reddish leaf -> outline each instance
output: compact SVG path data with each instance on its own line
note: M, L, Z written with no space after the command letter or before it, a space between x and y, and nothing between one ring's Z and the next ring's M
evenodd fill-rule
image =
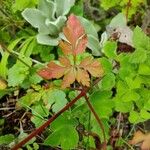
M50 62L48 65L49 70L50 70L52 75L50 76L53 78L59 78L63 76L65 72L66 68L65 70L65 67L58 65L53 62Z
M65 41L60 41L59 44L59 46L62 50L65 55L73 54L72 53L72 48L71 44Z
M60 41L59 45L65 55L71 54L76 55L80 53L84 52L85 49L87 44L87 36L85 34L84 28L82 26L80 22L77 18L76 16L72 15L70 15L67 22L67 26L63 28L63 32L65 36L68 41Z
M77 81L83 85L89 87L90 85L90 80L89 75L85 70L78 68L77 74L76 77Z
M67 60L64 58L60 58L62 63L62 66L55 64L57 63L51 62L49 63L46 68L39 70L38 73L40 76L46 79L48 79L57 78L57 79L63 76L68 66L67 65L70 65L68 64L67 64ZM65 65L66 63L66 66Z
M63 79L62 88L70 87L70 83L71 84L75 81L76 75L76 71L73 67L68 70L68 71L65 75Z
M57 79L63 77L62 87L64 88L68 87L76 81L83 85L84 86L90 86L90 78L89 74L90 74L95 77L99 77L102 76L103 72L102 68L99 61L95 60L94 61L92 57L88 57L81 61L80 65L77 65L75 61L76 61L76 59L70 61L68 55L72 54L74 59L76 55L81 53L85 50L87 42L87 37L83 28L76 16L72 15L68 17L67 26L63 28L64 35L66 36L67 41L60 41L59 45L66 56L64 57L60 57L59 60L59 64L57 64L54 62L50 62L47 66L47 67L39 71L39 75L43 77L43 78L50 79L55 78ZM74 61L73 63L70 62Z
M77 43L76 47L74 51L75 55L76 55L83 52L86 48L87 40L86 34L85 36L84 34L83 37L77 41Z
M59 61L62 65L66 67L70 67L71 65L70 60L66 57L61 57L60 56Z
M50 70L48 68L44 68L38 71L38 75L44 78L45 79L51 79L52 78L52 74Z
M93 60L92 57L87 57L82 61L81 62L79 66L83 68L88 71L91 75L95 77L99 77L103 75L103 70L101 65L99 61L97 60Z

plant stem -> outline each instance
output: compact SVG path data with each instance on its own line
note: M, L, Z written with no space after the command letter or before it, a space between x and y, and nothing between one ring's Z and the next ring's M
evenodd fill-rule
M58 112L51 117L51 118L38 128L33 131L32 133L19 143L12 148L11 150L17 150L25 144L34 137L39 134L49 125L59 116L69 108L73 106L75 102L85 95L87 91L83 90L77 97L70 102Z
M21 62L26 66L30 68L31 68L30 65L29 65L21 59L14 53L13 53L9 50L8 49L4 44L0 43L0 45L2 48L3 49L9 53L9 54L13 56Z
M129 12L129 10L132 4L131 5L131 0L128 0L126 11L126 20L128 20Z
M33 63L42 65L46 65L44 64L43 64L40 62L32 58L29 59L31 59ZM19 56L19 53L15 51L13 51L10 53L18 56Z
M64 112L74 105L81 97L86 96L86 94L90 89L91 88L83 87L82 91L81 92L78 96L68 103L68 104L55 114L48 120L42 125L38 128L33 131L32 133L19 143L12 148L11 150L17 150L25 144L34 137L41 133L44 129L48 126L58 117ZM90 87L92 87L98 83L101 79L102 78L98 78L98 79L94 81L93 85ZM97 121L101 123L99 124L102 124L98 116ZM104 132L104 130L103 125L101 125L103 129L103 134ZM105 142L106 141L105 139L107 138L104 138ZM95 112L94 110L93 112Z
M93 114L99 125L102 130L103 135L104 139L104 148L102 149L106 150L107 148L106 143L106 139L104 127L102 122L98 115L95 111L92 105L89 100L89 99L86 94L84 96L88 105L88 106Z

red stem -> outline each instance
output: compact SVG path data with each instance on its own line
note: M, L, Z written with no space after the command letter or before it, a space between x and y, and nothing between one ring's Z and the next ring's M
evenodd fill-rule
M89 100L89 99L86 94L84 96L88 105L88 106L93 114L99 125L102 130L103 135L104 139L104 143L103 148L105 150L107 149L106 139L104 127L102 122L98 115L95 111L92 105Z
M91 88L86 88L84 87L79 95L71 101L64 107L58 112L55 114L48 120L42 125L38 128L34 130L31 134L24 139L12 148L11 150L17 150L25 144L34 137L39 134L49 125L59 116L68 109L74 105L74 103L82 97L86 95L86 94L90 89ZM101 79L102 78L98 78L98 79L94 81L93 86L97 84Z
M42 125L34 131L28 136L19 143L12 148L11 150L18 150L20 148L30 140L34 137L39 134L49 125L59 116L65 111L72 106L73 106L74 103L79 99L85 95L88 90L83 90L76 98L71 101L64 107L58 112L55 114L48 120Z

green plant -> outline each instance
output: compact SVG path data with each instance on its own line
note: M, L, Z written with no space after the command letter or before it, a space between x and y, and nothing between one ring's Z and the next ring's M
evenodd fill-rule
M0 143L2 148L8 147L14 150L24 147L29 150L31 149L38 150L46 147L59 148L67 150L72 149L134 149L133 145L139 142L134 142L128 143L129 138L132 136L134 130L139 127L145 129L146 123L150 118L149 110L150 88L150 61L149 63L150 38L144 33L140 27L130 27L130 22L128 23L126 18L131 15L132 6L137 10L134 5L121 7L117 5L117 10L126 10L126 16L121 12L113 18L101 36L101 42L98 37L106 26L104 26L110 19L108 15L101 23L95 22L103 28L98 33L95 27L95 23L85 18L83 10L79 5L84 3L81 1L62 1L60 2L68 5L59 5L57 0L49 0L39 1L33 0L32 3L16 1L12 7L7 7L6 12L2 10L2 23L0 23L0 55L1 59L0 64L0 115ZM56 43L49 42L45 45L37 43L37 33L35 29L31 27L22 20L20 11L24 10L23 15L29 23L38 29L39 34L55 39ZM111 3L116 9L116 1L105 5L106 1L102 1L103 7L110 8ZM62 17L63 19L60 29L56 24L60 21ZM21 23L17 24L14 18L20 19ZM9 104L10 100L14 100L16 104ZM95 6L94 1L88 1L93 4L90 6ZM8 0L2 4L7 3L11 6ZM8 20L10 25L5 27ZM29 16L31 11L36 12ZM68 20L66 16L70 13ZM46 24L46 20L51 24ZM54 33L48 28L53 29ZM133 0L129 3L135 3ZM51 10L53 14L48 13ZM46 27L43 32L43 26ZM78 16L71 13L79 14ZM78 4L76 7L74 3Z
M110 0L104 0L100 2L100 5L106 10L107 10L114 7L118 9L122 9L120 10L126 15L127 19L129 17L130 19L132 15L136 13L139 8L140 10L140 5L142 4L146 4L146 0L142 1L144 0L124 0L122 1L118 0L114 0L113 2Z
M65 14L66 15L69 11L72 6L73 6L74 2L74 0L66 0L62 1L56 0L54 2L52 1L44 0L40 0L37 9L33 8L26 8L22 13L23 16L33 27L38 28L39 35L38 33L37 38L38 43L42 44L51 45L53 46L58 45L59 39L60 41L60 36L59 34L66 20Z

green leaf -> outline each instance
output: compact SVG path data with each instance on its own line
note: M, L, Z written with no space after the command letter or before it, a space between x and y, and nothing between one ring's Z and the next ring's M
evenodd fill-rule
M141 78L137 76L137 78L136 76L133 80L131 77L126 77L125 80L127 84L130 89L137 89L141 87L142 79Z
M149 120L150 118L150 114L147 110L143 109L141 109L140 114L142 119L147 120Z
M40 147L39 146L37 143L33 143L33 146L34 150L39 150Z
M127 23L125 15L122 13L120 13L116 15L111 21L109 25L111 27L116 27L114 28L119 27L125 27ZM103 0L106 1L108 0ZM114 1L115 1L116 0L114 0ZM111 3L112 3L112 2L111 1Z
M142 30L141 28L137 26L134 30L133 35L133 42L135 47L139 49L150 50L150 44L149 44L150 42L150 38L147 36L146 35Z
M79 4L75 5L71 8L70 13L72 13L78 16L83 16L83 5L82 1L79 1Z
M76 0L60 0L62 1L58 0L55 0L56 4L56 13L57 17L62 16L68 14L68 12L69 12L71 7L74 5L75 1Z
M150 98L148 98L149 100L146 100L145 104L144 102L144 107L142 107L146 110L150 111L150 102ZM148 97L144 98L146 99ZM149 91L148 90L148 92L149 92Z
M26 8L29 7L34 7L38 2L38 0L25 0L19 1L21 0L16 0L12 7L13 11L15 12L19 10L20 11L21 11Z
M113 73L109 73L105 75L101 81L99 85L100 89L105 90L111 90L115 85L115 75Z
M35 45L36 45L36 41L35 37L31 37L33 36L29 37L23 42L21 46L20 53L21 54L28 57L30 56L32 52Z
M145 50L141 48L139 49L137 49L131 54L129 62L130 61L132 63L143 63L147 58L147 54Z
M130 113L129 120L130 122L135 124L136 123L140 122L140 114L139 113L135 111L131 111Z
M33 106L32 109L32 114L36 116L40 116L39 117L41 116L44 117L48 117L49 113L49 111L43 104L39 103L38 104Z
M10 134L5 134L7 135L0 136L0 145L7 144L11 143L15 138L14 135Z
M19 106L23 107L28 108L34 103L40 100L41 98L41 93L37 92L31 92L33 91L29 92L25 95L26 96L21 97L17 103L17 106L21 107Z
M131 111L133 107L133 103L131 101L125 102L121 100L123 99L117 98L114 99L115 105L115 110L119 112L126 113Z
M66 105L67 102L66 95L63 91L55 89L53 90L46 91L43 97L44 101L47 106L47 108L50 108L52 105L52 108L53 112L57 112Z
M57 46L58 44L58 40L59 42L60 38L54 38L47 35L42 34L38 34L37 36L37 40L39 44L41 44L53 46Z
M73 118L69 112L65 112L64 114L60 116L51 124L51 128L53 132L54 133L50 134L44 142L45 145L49 145L50 146L55 147L59 145L61 145L61 148L64 149L68 150L69 149L73 149L77 146L78 142L79 139L78 134L75 128L75 127L77 124L76 120L74 119Z
M0 99L4 96L10 93L16 89L11 88L9 89L0 90Z
M42 13L43 11L43 13L46 17L50 19L54 19L56 17L54 17L56 9L55 3L53 1L43 0L39 0L38 7L38 8Z
M129 62L130 58L130 55L132 54L120 54L117 58L118 60L120 65L119 70L119 77L123 80L125 80L125 78L131 76L135 76L137 73L138 72L134 69L136 69L134 65L133 64Z
M37 128L44 124L45 122L46 121L42 118L36 116L32 116L31 119L31 120L34 124L36 128Z
M60 127L47 137L48 138L44 141L44 145L47 145L55 147L59 145L60 144L62 149L73 149L77 146L78 142L78 134L75 128L76 127L70 126L69 125L63 126L61 125Z
M96 30L93 24L91 24L93 23L84 18L80 16L78 16L78 18L83 26L87 35L88 39L88 42L87 47L91 49L93 54L93 55L98 56L102 55L101 54L100 50L101 50L100 44L98 39L98 35Z
M14 65L12 65L14 66L10 68L8 72L8 85L11 86L15 87L16 86L20 85L25 79L29 73L29 67L22 63L23 62L18 62ZM29 61L28 62L27 64L28 64L29 62L31 67L31 63L30 59L28 59L26 60L24 59L25 60L21 59L25 62L27 62L27 60Z
M103 57L104 58L100 58L100 63L101 63L104 70L105 75L106 74L111 72L113 68L112 65L112 64L107 58Z
M66 17L65 16L62 16L58 17L56 21L52 21L48 19L46 19L45 24L47 25L49 32L47 34L54 36L57 36L60 31L60 29L64 26L66 19Z
M112 94L110 91L97 91L93 93L90 97L91 102L95 110L100 116L102 118L106 118L107 120L112 113L113 103L113 102L110 98Z
M0 64L0 76L4 78L5 80L7 75L8 70L7 66L9 54L8 52L4 52L2 56L2 58ZM22 37L23 38L19 38L11 42L8 47L8 50L12 51L17 44L24 38Z
M100 44L98 39L91 35L86 36L88 37L88 42L87 47L92 50L92 54L95 56L100 56L101 54L101 49Z
M101 6L106 10L117 5L118 5L118 0L112 0L114 1L108 0L105 0L101 1Z
M31 146L29 145L26 146L27 150L33 150Z
M63 26L64 26L67 19L65 16L59 16L56 21L53 22L54 25L56 25L60 33L60 31L61 31Z
M141 75L150 75L150 66L146 64L143 63L139 65L139 68L138 73Z
M33 51L35 46L37 45L37 41L36 36L32 37L31 38L31 42L30 40L29 44L26 49L24 54L26 57L30 57L30 55L31 55ZM21 49L20 52L21 54ZM29 39L30 39L30 38L29 37Z
M33 8L27 8L22 12L22 16L34 27L39 29L39 32L44 34L45 32L45 34L49 33L49 31L46 25L45 26L46 17L40 10Z
M55 56L55 55L50 53L53 48L54 47L46 46L42 48L42 51L40 51L40 56L42 60L42 61L47 62L51 62L49 61L54 60Z
M93 24L91 24L93 23L88 20L80 16L78 16L78 18L83 26L87 35L91 35L97 39L98 39L98 35L96 30Z
M119 80L117 83L116 87L117 93L117 94L119 97L126 93L126 92L129 88L126 82Z
M123 101L121 102L125 101L123 102L134 101L138 101L138 100L140 97L138 93L136 91L132 90L127 90L129 91L125 91L127 92L119 98Z
M37 64L35 66L34 64L34 68L33 66L29 71L30 71L28 75L25 79L21 85L21 86L25 88L26 87L30 86L34 84L40 83L43 79L37 74L37 70L41 68L41 65Z
M115 58L117 54L116 55L117 43L115 42L114 42L109 41L105 42L103 49L105 55L109 58Z

